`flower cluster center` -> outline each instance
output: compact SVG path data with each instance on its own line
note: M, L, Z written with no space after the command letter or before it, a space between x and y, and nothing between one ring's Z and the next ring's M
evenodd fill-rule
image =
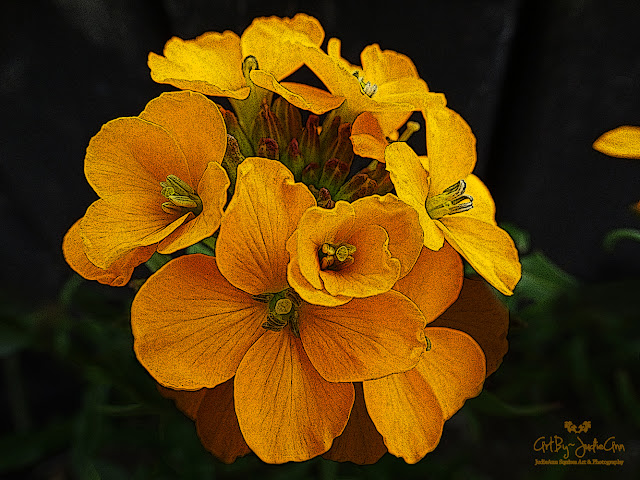
M425 205L429 216L433 219L438 219L444 216L462 212L470 210L473 206L473 197L464 193L466 189L466 182L463 180L462 180L448 187L441 193L427 200Z
M296 292L292 288L288 288L280 292L273 294L263 294L254 296L254 299L268 303L269 310L267 314L267 320L261 325L264 329L278 332L282 330L285 326L289 325L293 334L299 338L299 308L302 303L302 301Z
M354 263L354 259L352 255L356 252L356 247L346 243L333 244L329 243L324 243L318 251L318 256L321 270L340 270Z
M162 188L161 192L163 196L169 200L161 205L164 212L171 214L177 214L182 215L191 211L196 216L202 212L203 207L201 199L189 185L178 177L174 175L168 175L166 182L159 182Z

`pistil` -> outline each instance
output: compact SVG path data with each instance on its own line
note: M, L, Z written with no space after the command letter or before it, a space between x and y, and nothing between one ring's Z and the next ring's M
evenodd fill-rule
M321 270L340 270L354 263L354 259L352 255L356 252L356 247L346 243L333 244L329 243L324 243L318 251L318 255Z
M299 316L298 309L303 302L293 289L289 288L280 292L273 294L264 294L253 296L256 300L268 303L269 311L267 314L267 320L261 325L264 329L278 332L282 330L285 326L289 325L293 334L299 338Z

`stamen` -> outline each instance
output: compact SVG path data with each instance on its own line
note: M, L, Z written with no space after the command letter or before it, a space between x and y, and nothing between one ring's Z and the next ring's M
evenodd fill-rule
M356 247L350 244L342 243L335 245L328 243L324 243L321 247L318 252L319 261L321 270L340 270L354 263L354 259L352 255L356 252Z
M299 338L299 326L298 309L303 302L293 289L289 288L275 294L261 294L253 297L255 300L268 302L269 308L266 321L261 325L264 329L278 332L288 325L289 325L293 334Z
M167 182L160 182L162 195L170 201L162 203L161 207L164 212L170 214L177 214L182 215L190 211L196 216L202 212L202 202L200 198L192 187L175 175L167 175Z
M353 76L357 78L359 82L360 86L361 93L371 97L376 93L378 89L377 85L370 82L364 80L364 76L361 76L359 71L353 72Z
M251 85L252 83L249 76L250 72L255 69L255 70L259 69L258 62L255 56L249 55L243 60L242 65L242 69L243 75L249 84Z
M460 181L448 187L441 193L429 199L425 202L425 206L429 215L433 219L437 219L446 215L450 215L467 211L473 207L473 197L464 193L466 189L466 182L463 180Z
M404 132L402 133L398 139L398 141L402 142L406 142L410 138L413 133L415 133L420 130L420 124L417 122L412 121L408 121L406 124Z

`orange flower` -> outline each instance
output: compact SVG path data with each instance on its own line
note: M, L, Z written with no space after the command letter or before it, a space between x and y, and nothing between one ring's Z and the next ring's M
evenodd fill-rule
M433 250L441 249L446 239L470 264L474 269L503 294L510 296L521 275L521 268L514 242L505 231L498 227L495 218L495 205L488 189L472 172L476 161L475 138L466 122L455 112L447 108L434 108L423 111L427 122L427 147L428 157L419 157L405 142L395 142L385 149L386 166L399 198L417 210L424 233L424 245Z
M423 332L425 318L413 303L399 292L391 291L368 299L355 299L345 305L331 308L307 304L287 284L288 256L285 245L306 209L316 204L314 198L305 185L293 182L293 176L280 162L259 158L248 158L239 167L235 194L224 214L216 247L217 258L194 254L180 257L165 265L141 287L132 305L132 327L137 358L161 385L174 389L192 390L215 387L233 378L235 409L241 433L250 449L266 462L276 463L305 460L328 450L334 438L344 430L354 401L354 389L350 382L380 377L412 368L418 361L425 347Z
M159 83L166 83L182 89L196 91L207 95L228 97L237 100L247 99L254 84L279 94L292 104L319 114L337 107L342 101L318 89L306 85L291 83L280 83L280 81L300 68L303 63L298 45L320 46L324 38L324 31L316 19L304 14L298 14L293 18L264 17L255 19L240 37L231 31L206 33L193 40L184 40L174 37L166 43L162 56L150 52L148 62L152 79ZM315 99L313 104L308 104L307 97Z
M422 232L416 212L392 194L384 196L370 196L359 199L351 203L340 201L330 210L314 206L305 211L296 229L287 242L287 249L291 256L288 268L288 282L303 299L311 303L330 306L343 305L355 297L368 297L389 291L399 278L403 277L410 271L419 255L423 240Z
M147 260L156 249L161 253L172 253L212 235L219 226L229 180L220 164L226 148L226 128L217 106L202 95L194 92L165 93L148 103L144 111L137 117L118 118L107 123L90 142L85 160L85 175L100 198L89 207L84 217L68 231L63 244L63 252L68 263L82 276L113 285L123 285L128 281L135 266Z

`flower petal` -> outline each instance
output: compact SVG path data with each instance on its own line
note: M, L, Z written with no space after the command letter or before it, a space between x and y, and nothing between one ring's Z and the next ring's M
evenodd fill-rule
M393 289L402 293L414 302L419 307L428 323L434 320L441 314L457 299L463 284L463 267L460 255L446 242L444 247L437 252L423 247L415 265L409 274L397 282Z
M171 38L164 46L163 57L151 52L148 58L148 65L151 71L151 77L155 82L169 84L184 90L192 90L206 95L230 97L237 99L245 99L249 94L250 90L242 73L242 63L243 59L240 46L240 37L229 30L223 33L213 32L206 33L194 39L186 41L176 37Z
M296 44L306 44L319 47L324 39L324 31L318 20L305 14L300 13L291 18L268 17L256 18L243 33L240 41L243 58L250 55L255 56L258 62L259 69L271 73L278 80L285 78L300 68L303 64L301 53L296 48Z
M469 262L472 267L492 285L502 293L506 295L511 295L521 276L521 267L518 257L518 252L512 239L505 231L495 225L486 223L471 217L457 217L453 215L444 217L440 219L444 229L444 234L448 242Z
M135 352L140 362L158 382L167 387L177 389L195 389L216 386L232 377L246 351L265 332L261 326L266 318L267 306L229 284L219 272L214 258L204 255L194 254L180 257L168 263L148 279L140 289L132 304L131 318Z
M485 184L474 174L471 174L464 179L466 185L466 189L465 193L469 195L473 198L473 205L472 209L464 212L454 214L459 217L463 216L476 218L484 222L496 225L495 216L495 204L491 195Z
M362 112L355 120L352 126L350 139L352 143L354 154L368 158L372 158L384 162L384 153L388 143L377 119L371 112Z
M596 150L607 155L615 157L623 158L640 159L640 127L636 126L621 126L603 134L594 142L593 147Z
M310 360L322 377L331 382L346 382L359 381L376 378L410 369L417 363L425 348L423 333L425 319L414 303L398 292L392 290L383 294L363 299L355 298L345 305L330 308L303 303L300 309L300 335L306 352Z
M113 286L122 286L128 283L135 267L149 259L153 254L156 248L155 245L133 249L129 252L124 254L112 263L108 269L101 269L90 262L84 251L84 247L80 233L80 223L82 219L75 222L74 224L64 236L62 247L64 258L74 271L86 279L91 280L96 280L101 283Z
M178 217L167 214L161 210L160 204L154 205L155 197L150 196L133 199L125 195L110 198L111 204L101 198L90 205L80 223L80 233L83 241L85 253L90 262L102 269L107 269L119 259L131 251L140 247L146 247L157 244L184 222L193 217L191 213Z
M396 142L389 145L385 150L386 168L390 172L390 177L396 189L397 196L403 201L415 209L418 213L424 236L424 245L432 250L439 250L444 243L444 237L442 231L427 213L425 202L429 193L429 177L421 159L405 142Z
M441 193L448 187L467 177L473 171L476 161L476 140L469 126L460 115L446 107L423 110L426 124L426 134L427 154L429 161L429 174L431 179L430 192L430 197Z
M139 117L164 128L174 140L179 147L187 161L188 176L183 179L195 190L210 161L221 164L226 149L227 141L226 126L217 105L199 93L188 91L164 93L159 97L149 102Z
M249 454L250 450L241 433L235 410L234 393L234 379L230 379L212 389L205 389L206 393L199 406L196 416L197 433L204 447L223 462L229 464L234 462L237 458Z
M335 439L330 450L322 455L326 459L341 462L349 461L361 465L372 464L378 461L387 451L382 437L375 427L366 409L362 384L358 382L354 384L355 392L355 401L347 424L342 434Z
M428 382L415 368L406 372L363 383L365 402L370 416L376 428L382 435L389 453L402 458L409 463L416 463L428 453L436 448L441 436L444 422L443 412Z
M323 90L313 87L301 84L289 82L285 82L281 83L277 81L275 76L270 73L263 70L253 70L250 74L252 81L257 85L281 96L290 103L299 108L320 115L341 105L344 101L344 97L337 97Z
M195 391L179 390L175 390L167 388L157 383L157 389L162 396L175 402L176 407L192 420L195 420L197 412L204 397L212 390L204 388ZM216 387L219 388L226 384L226 382Z
M429 325L429 327L444 327L462 331L470 335L480 346L484 353L486 361L486 376L490 375L496 371L508 349L507 335L509 324L509 313L507 308L496 296L486 283L479 280L465 279L459 297L439 318Z
M217 163L211 162L203 174L196 191L199 195L203 205L203 210L199 215L180 226L163 240L158 247L159 253L171 253L195 244L204 239L213 235L220 225L223 209L227 199L227 189L230 184L226 171Z
M295 182L292 173L278 161L255 157L246 159L239 166L235 193L224 215L216 247L219 268L223 275L236 287L252 295L278 292L287 288L287 264L289 260L286 248L286 242L296 228L299 220L306 209L316 204L316 200L304 184Z
M161 194L160 182L165 181L168 174L172 174L184 179L189 177L187 162L182 152L174 140L164 128L136 117L123 117L108 122L90 141L85 159L85 174L89 183L101 198L110 201L110 197L126 195L134 202L138 196L148 197L155 194L160 212L160 204L166 200Z
M431 349L423 355L416 369L426 380L431 387L442 409L445 420L449 419L453 414L459 410L467 399L477 396L480 392L485 378L485 358L481 348L470 336L463 332L447 328L429 326L425 329L425 333L431 345Z
M250 348L240 365L235 380L235 405L241 430L247 443L260 459L269 463L282 463L290 461L303 461L325 452L330 448L332 441L345 429L354 399L354 389L350 383L331 383L324 380L314 368L307 357L300 341L286 329L281 332L267 332Z
M400 278L404 277L413 267L422 248L423 242L423 232L419 220L419 215L415 210L392 194L388 194L384 196L375 195L361 198L352 203L359 225L366 223L378 225L385 229L389 237L389 243L388 248L392 256L400 261L401 267Z

